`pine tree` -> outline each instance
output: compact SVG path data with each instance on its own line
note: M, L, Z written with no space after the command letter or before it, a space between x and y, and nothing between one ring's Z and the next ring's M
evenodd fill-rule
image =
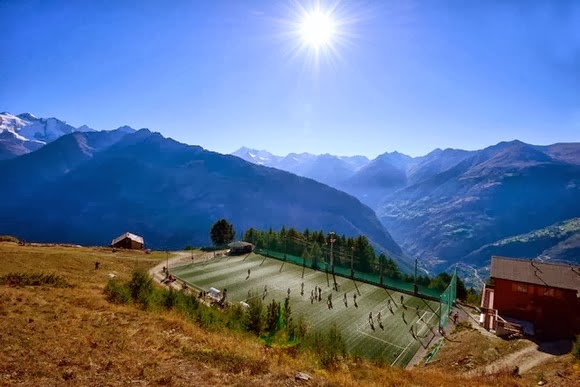
M232 224L227 221L227 220L222 218L215 222L212 227L210 231L210 236L212 241L215 246L223 246L229 243L234 239L235 235L235 231Z

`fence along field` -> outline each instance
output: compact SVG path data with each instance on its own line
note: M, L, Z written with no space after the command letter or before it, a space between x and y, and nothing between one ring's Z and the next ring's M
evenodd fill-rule
M327 329L334 323L342 334L350 353L368 358L381 359L393 365L404 366L410 361L421 345L427 346L439 324L439 303L437 302L400 293L372 285L337 276L336 280L339 286L339 291L333 290L332 277L326 273L259 255L253 253L245 256L222 256L209 261L194 263L171 269L171 273L181 280L198 289L207 291L211 287L227 290L229 302L238 302L247 300L250 291L262 298L265 285L268 293L264 299L266 304L272 300L283 301L290 288L290 303L294 317L303 316L313 330ZM310 295L315 286L322 288L322 301L317 300L311 303ZM327 300L331 292L333 309L328 309ZM369 311L373 314L374 330L369 321ZM382 316L382 329L377 320L378 311ZM343 302L345 292L347 296L347 305ZM353 303L355 293L358 307ZM405 308L400 304L403 295ZM393 312L388 309L389 299ZM301 295L303 282L305 291ZM417 338L413 338L411 327Z

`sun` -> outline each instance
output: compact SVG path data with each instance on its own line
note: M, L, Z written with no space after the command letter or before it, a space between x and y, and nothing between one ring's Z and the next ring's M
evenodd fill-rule
M303 42L313 48L318 49L332 44L332 40L336 32L336 25L330 13L326 13L320 10L314 10L304 14L302 21L301 21L299 29Z

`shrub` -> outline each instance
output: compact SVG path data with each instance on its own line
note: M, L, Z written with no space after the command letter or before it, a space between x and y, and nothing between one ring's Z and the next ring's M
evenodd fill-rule
M227 309L226 314L226 326L228 329L239 330L244 330L244 321L245 311L241 305L237 304L232 306Z
M145 308L149 307L153 302L152 298L153 294L153 280L144 269L138 269L133 272L131 282L130 280L129 286L131 297L135 302L140 304Z
M20 242L19 239L14 236L8 235L0 235L0 242L12 242L16 243Z
M249 307L246 311L245 326L247 330L254 333L259 336L263 330L264 322L264 317L263 304L261 298L254 295L250 292L248 301Z
M306 338L305 343L307 348L308 348L318 355L319 361L324 368L334 368L340 360L342 358L346 356L346 346L341 334L336 325L333 325L326 333L316 332Z
M278 323L280 316L280 304L273 299L272 302L267 306L266 317L266 325L265 329L270 335L274 335L278 329Z
M40 286L44 285L62 288L73 287L64 277L55 274L33 273L10 273L0 277L0 285L19 286Z
M128 304L131 300L131 292L127 285L123 284L119 279L114 278L109 280L105 288L106 299L110 302L120 304Z
M179 299L178 293L172 288L163 291L162 296L162 302L163 306L167 309L171 309L177 306Z

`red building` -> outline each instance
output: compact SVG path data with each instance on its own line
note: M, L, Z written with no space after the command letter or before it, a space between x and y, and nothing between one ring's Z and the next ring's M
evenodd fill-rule
M571 337L580 333L580 266L542 262L530 260L499 257L492 257L490 279L490 283L484 287L482 297L482 313L480 321L485 328L494 331L499 335L507 334L516 331L548 338Z

